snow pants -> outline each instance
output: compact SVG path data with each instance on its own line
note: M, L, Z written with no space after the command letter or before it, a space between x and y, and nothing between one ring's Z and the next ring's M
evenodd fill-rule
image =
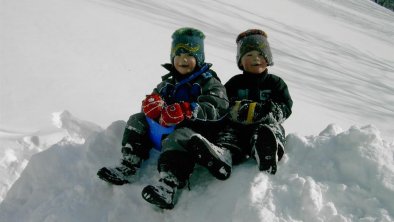
M158 162L158 171L169 171L175 175L181 182L185 182L190 176L193 171L196 161L189 149L191 147L190 140L193 136L199 134L199 133L189 127L183 126L185 127L180 126L162 140L162 150ZM134 153L144 159L149 159L149 153L153 146L153 144L150 140L148 132L149 126L146 120L144 113L138 113L131 116L128 121L123 135L122 146L124 146L128 143L132 146ZM203 136L207 136L204 132Z
M221 131L217 135L217 136L214 140L215 144L228 149L231 151L233 164L238 164L245 160L251 156L252 146L253 140L256 140L258 136L263 136L265 135L260 135L258 129L260 125L259 124L253 125L244 125L233 123L229 121ZM285 139L285 131L282 125L278 124L278 125L269 124L271 125L268 125L275 135L278 145L278 155L280 161L284 153Z
M148 132L149 126L145 118L145 114L141 112L142 113L137 113L130 116L129 120L127 122L124 132L122 142L122 147L129 143L133 148L134 154L144 159L148 159L150 150L153 146L152 142L150 141Z
M159 158L158 163L158 168L159 172L164 171L169 171L175 175L182 183L188 179L192 173L196 163L196 160L193 155L192 151L190 151L190 147L192 147L192 144L190 144L190 139L198 133L187 127L183 127L177 129L166 138L162 142L162 152Z

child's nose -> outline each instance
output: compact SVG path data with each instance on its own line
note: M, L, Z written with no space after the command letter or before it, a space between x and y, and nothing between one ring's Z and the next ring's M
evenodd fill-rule
M182 54L179 55L181 60L187 60L187 55L182 53Z

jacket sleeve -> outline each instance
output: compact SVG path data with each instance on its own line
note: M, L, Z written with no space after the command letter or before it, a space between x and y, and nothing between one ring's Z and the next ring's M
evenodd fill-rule
M225 88L220 81L213 77L204 80L201 86L202 90L201 95L197 99L196 106L193 112L193 120L208 121L213 121L221 119L226 113L229 106L229 102L227 97Z
M165 81L160 82L154 89L153 88L152 94L161 94L161 92L165 87L168 83Z
M275 119L280 123L281 123L291 115L293 102L292 100L286 84L280 77L276 84L276 89L273 98L272 97L271 111Z
M226 93L230 102L230 104L236 100L237 100L237 95L235 87L236 88L234 85L234 82L236 82L234 77L233 77L224 84L226 91Z

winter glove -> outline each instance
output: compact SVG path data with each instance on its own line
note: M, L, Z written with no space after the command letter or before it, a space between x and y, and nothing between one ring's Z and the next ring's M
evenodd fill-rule
M160 96L161 95L155 94L150 94L152 95L147 95L145 99L142 102L142 109L146 116L152 119L155 119L159 117L165 104L165 103Z
M275 118L272 112L269 112L269 113L260 119L260 123L261 122L265 124L277 124L278 122Z
M284 104L278 103L271 101L270 100L267 104L267 109L268 107L270 116L265 116L264 119L270 123L278 123L280 124L284 122L286 118L284 114L285 106ZM270 121L268 120L271 119Z
M187 119L191 119L193 116L192 104L191 104L188 102L181 102L180 105L183 112L185 118Z
M185 117L184 116L183 111L179 103L174 103L174 104L164 107L161 113L161 116L159 122L161 125L166 127L169 126L176 125L184 120Z
M269 107L264 104L251 101L252 100L244 100L240 101L235 101L235 103L232 107L231 112L230 112L232 120L241 123L246 124L250 124L258 122L270 112Z

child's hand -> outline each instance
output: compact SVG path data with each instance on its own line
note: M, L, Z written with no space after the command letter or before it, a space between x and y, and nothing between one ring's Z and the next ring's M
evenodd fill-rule
M161 116L159 122L162 126L169 126L176 125L184 120L185 117L184 116L183 111L179 103L174 103L174 104L164 107L161 113Z
M150 94L152 95L147 95L145 99L142 102L142 109L146 116L152 119L155 119L159 117L165 104L165 103L160 96L161 95L155 94Z
M265 119L267 119L268 122L273 123L282 123L286 118L283 112L284 108L282 108L286 105L279 103L275 103L277 102L270 101L268 105L269 109L269 114L271 114L270 116L266 116Z
M193 117L193 113L191 104L188 102L181 102L180 105L182 109L184 115L186 119L191 119Z
M269 112L268 114L263 117L262 117L260 121L266 124L277 124L277 121L274 116L272 112Z
M234 104L230 113L231 114L231 118L237 122L245 124L250 124L260 122L270 111L270 107L265 104L260 103L249 100L244 100L240 101L235 101L235 104Z
M266 103L257 103L254 109L253 121L256 122L260 121L262 119L267 116L270 112L271 111L271 107L270 103L272 102L268 102Z

